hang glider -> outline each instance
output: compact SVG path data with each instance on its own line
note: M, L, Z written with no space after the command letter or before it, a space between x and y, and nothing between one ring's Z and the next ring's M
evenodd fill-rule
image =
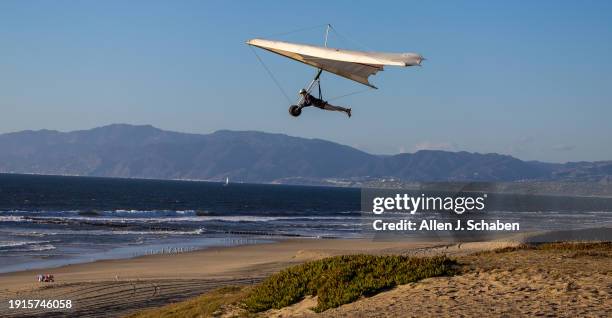
M347 50L286 42L261 39L253 39L246 42L250 45L261 48L323 70L346 78L376 89L368 80L369 76L376 74L378 71L382 71L384 66L399 66L404 67L421 65L421 63L424 59L421 55L414 53L394 53L368 52Z
M325 35L325 46L319 46L255 38L246 42L249 46L260 48L314 67L318 70L314 78L307 87L299 92L300 97L297 104L289 106L289 113L293 116L298 117L304 107L313 106L326 110L339 111L345 112L350 118L352 109L332 105L322 99L320 76L323 71L329 72L375 89L377 88L369 82L369 77L383 70L385 66L397 66L401 67L420 66L424 58L418 53L393 53L346 50L337 48L331 48L327 46L329 31L333 28L328 24ZM278 82L253 49L253 51L288 100L291 101ZM315 97L310 94L315 85L318 86L319 96Z

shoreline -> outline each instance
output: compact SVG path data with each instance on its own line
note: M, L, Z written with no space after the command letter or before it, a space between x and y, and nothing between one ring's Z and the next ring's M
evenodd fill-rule
M183 259L190 260L199 256L205 257L218 254L222 252L231 254L235 251L256 249L264 251L269 249L271 254L276 248L262 248L260 247L281 245L280 249L286 247L290 249L300 246L306 250L317 249L321 255L332 256L348 253L363 252L367 253L377 250L401 247L403 254L407 249L424 248L431 249L437 247L460 246L468 244L481 244L486 250L485 244L515 244L525 242L547 242L568 240L579 241L606 241L612 231L611 227L597 227L588 229L569 231L539 231L504 235L487 238L481 241L467 242L456 242L432 241L427 239L401 240L382 240L376 241L371 238L321 238L309 237L287 238L244 238L244 243L225 245L202 245L202 247L187 251L136 255L124 257L121 256L88 260L75 258L72 263L69 259L66 263L57 265L26 268L5 272L0 272L0 286L3 286L3 280L7 277L28 274L35 276L40 273L56 272L69 273L72 268L80 269L82 267L95 266L106 263L113 264L148 263L156 259L164 259L170 257L179 260ZM323 242L334 242L326 245L336 247L336 251L325 247ZM359 248L352 245L353 242L359 242L363 245ZM271 255L271 259L283 258L287 255L276 257ZM155 266L155 264L148 264L145 266Z
M180 254L148 255L126 259L104 260L87 263L69 265L43 270L31 270L0 274L0 304L0 317L19 317L24 314L33 317L47 317L50 312L41 308L24 311L16 311L6 307L10 299L69 299L74 306L69 310L55 311L61 315L77 314L84 317L119 316L145 309L182 301L221 287L252 285L277 272L290 266L331 256L355 254L401 254L425 256L435 253L468 252L472 249L454 248L434 243L396 242L380 242L362 239L290 239L270 244L256 244L227 247L217 247ZM39 273L54 275L55 282L43 283L36 281ZM490 248L502 246L497 243Z
M151 245L138 247L134 250L144 250L145 252L124 252L120 251L130 246L118 246L113 249L106 251L89 254L87 257L82 256L78 257L68 256L64 258L60 256L55 256L51 259L44 258L37 260L27 261L22 263L10 264L5 268L19 268L14 270L4 271L6 269L0 267L0 275L28 271L47 271L66 266L91 263L101 261L134 259L139 257L161 255L172 255L189 253L206 250L212 248L226 248L246 245L261 244L269 244L279 242L278 238L274 239L254 238L235 239L232 241L244 241L244 243L220 244L219 238L211 238L211 240L217 239L217 243L207 244L202 244L198 247L190 247L183 251L179 251L179 247L172 246L177 244L163 244L159 246ZM156 252L147 252L148 250ZM167 248L168 252L165 252Z
M0 292L9 293L68 284L90 282L159 279L184 279L188 278L207 279L232 278L240 277L250 274L262 276L290 265L306 261L330 256L363 253L394 253L407 254L430 253L437 249L443 249L450 253L448 246L438 242L374 241L367 239L288 239L267 243L261 243L224 247L214 247L176 254L143 255L130 258L98 260L91 262L65 265L57 267L27 270L4 273L0 273ZM463 251L467 251L466 244L474 244L482 247L503 246L510 244L505 242L460 243L457 252L463 244ZM38 283L35 276L40 273L48 273L55 276L56 283Z
M68 265L52 269L45 272L55 276L55 283L40 283L36 281L37 270L32 270L0 274L0 301L6 304L9 299L70 299L75 306L70 311L56 312L63 314L78 314L87 317L98 317L101 312L107 315L120 316L142 310L182 301L222 287L235 286L247 286L255 284L272 274L293 265L332 256L358 254L415 256L419 257L444 255L454 258L467 259L477 257L481 252L502 248L519 246L524 240L517 238L490 241L457 243L398 241L375 241L371 239L301 239L283 239L275 243L265 243L226 247L216 247L179 254L147 255L126 259L102 260L89 263ZM17 317L25 312L19 312L0 306L0 316ZM50 311L34 310L27 313L34 317L44 317ZM493 261L508 265L493 253ZM539 252L534 252L545 260L549 259ZM511 266L528 266L521 262ZM469 282L478 283L478 279L473 278ZM480 265L492 266L486 261ZM528 277L535 275L531 272Z
M448 248L437 243L383 242L360 239L289 239L271 244L257 244L227 247L217 247L180 254L149 255L126 259L102 260L88 263L68 265L46 270L31 270L0 274L0 302L6 306L0 306L0 317L18 317L23 314L35 317L44 317L50 313L42 309L19 311L9 309L6 305L12 299L69 299L74 306L68 311L58 311L59 314L71 314L88 317L110 316L120 316L136 311L181 301L221 287L253 285L270 275L290 266L330 256L364 253L371 254L402 254L427 255L435 250L449 252ZM36 275L42 273L54 275L55 283L38 283Z

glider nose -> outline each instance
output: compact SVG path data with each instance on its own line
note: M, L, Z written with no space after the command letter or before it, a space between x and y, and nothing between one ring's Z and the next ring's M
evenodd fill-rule
M248 45L255 46L259 43L260 39L256 38L252 38L254 39L250 39L244 42Z

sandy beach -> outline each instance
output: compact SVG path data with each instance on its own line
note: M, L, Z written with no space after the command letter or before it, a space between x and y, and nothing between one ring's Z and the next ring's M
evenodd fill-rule
M400 253L434 246L436 244L424 243L386 242L376 242L365 240L307 239L294 239L272 243L213 248L185 253L175 254L150 255L127 259L106 260L47 269L39 269L0 274L0 285L3 292L15 292L31 290L43 286L34 279L38 273L51 273L55 275L57 285L73 283L124 280L216 278L232 278L249 274L257 276L294 263L335 255L355 253Z
M458 257L459 262L466 266L459 276L429 278L418 282L399 286L389 291L317 314L310 310L316 303L316 299L310 298L290 307L266 312L262 316L273 317L475 317L608 317L612 308L612 256L607 248L605 252L593 250L580 252L559 250L544 251L538 250L520 250L501 253L477 253Z
M228 285L254 284L270 274L291 265L328 256L359 253L428 255L432 253L465 253L479 249L503 246L507 243L481 243L471 248L465 245L461 248L430 243L390 242L377 242L366 240L307 239L296 239L271 243L209 249L180 254L143 256L130 259L106 260L82 264L77 264L42 270L32 270L0 274L0 296L3 305L0 309L0 316L19 316L27 312L23 311L8 310L6 303L10 299L72 299L74 306L72 313L92 317L108 315L110 309L115 315L128 313L138 309L153 307L194 296L215 288ZM38 283L35 276L40 273L49 273L55 276L55 283ZM49 311L39 310L26 311L32 315L49 315Z
M248 286L258 283L267 276L291 265L330 256L363 253L370 254L396 254L418 256L447 255L457 259L463 267L462 273L456 276L431 278L409 284L317 314L310 310L316 303L316 298L308 297L300 303L278 310L271 310L258 315L265 317L378 317L397 316L416 317L433 314L438 316L509 315L545 316L554 314L558 316L605 316L606 311L611 309L612 264L609 255L594 253L560 253L543 251L521 250L497 254L492 250L519 245L517 241L481 242L444 245L437 243L381 242L362 240L296 239L276 243L217 248L172 255L153 255L128 259L99 261L91 263L70 265L52 269L15 272L0 275L0 295L3 305L0 315L4 317L60 317L65 316L96 317L120 316L185 300L224 286ZM72 299L74 307L71 311L53 312L42 310L9 310L6 304L9 299ZM56 283L36 283L36 273L50 273L56 276ZM229 315L235 314L230 308Z

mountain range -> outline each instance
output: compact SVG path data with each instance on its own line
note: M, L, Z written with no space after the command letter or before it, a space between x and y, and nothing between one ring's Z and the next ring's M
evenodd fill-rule
M310 183L328 180L380 179L389 178L410 182L415 181L522 181L530 180L551 181L609 181L612 175L612 161L590 162L575 162L562 164L520 160L511 156L492 153L487 154L425 150L394 155L375 155L344 145L320 139L309 139L277 134L252 131L231 131L223 130L208 134L194 134L166 131L147 125L112 124L107 126L86 130L63 132L48 130L14 132L0 135L0 172L139 178L217 180L228 178L236 181L262 183L294 183L298 180L306 180Z

